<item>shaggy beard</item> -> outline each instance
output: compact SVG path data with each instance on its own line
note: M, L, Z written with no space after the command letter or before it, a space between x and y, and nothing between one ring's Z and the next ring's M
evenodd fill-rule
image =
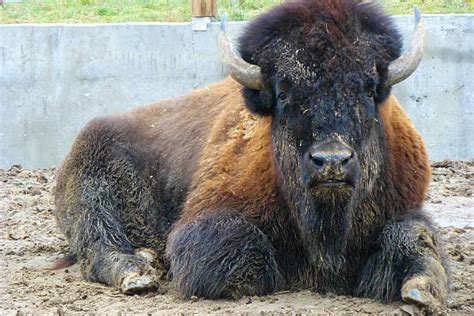
M358 199L353 197L361 192L358 185L351 190L346 190L335 188L331 190L317 190L313 184L306 184L299 173L285 172L281 170L302 170L300 160L295 158L300 155L295 148L287 145L292 141L284 141L273 144L276 155L273 159L278 167L278 179L280 190L297 222L310 259L313 265L322 270L327 270L335 274L345 265L345 250L351 233L354 207L353 201ZM281 139L286 140L282 135ZM280 139L277 134L276 139Z
M317 265L319 269L329 270L334 273L340 270L346 261L344 255L351 229L352 214L350 204L351 197L349 192L339 192L313 193L308 192L302 196L307 197L299 204L299 223L302 230L304 240L313 264Z

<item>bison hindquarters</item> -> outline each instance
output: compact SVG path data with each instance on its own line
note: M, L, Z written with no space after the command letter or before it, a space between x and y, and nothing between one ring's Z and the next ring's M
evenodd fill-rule
M126 142L123 138L121 131L114 127L116 121L112 119L96 119L87 125L76 140L58 175L55 195L56 205L55 215L60 228L68 239L71 253L76 255L81 267L81 272L86 280L104 283L118 288L125 293L132 293L152 289L158 286L158 275L146 253L138 249L136 240L141 241L136 230L144 235L150 230L142 223L147 223L146 216L153 205L149 188L138 169Z
M179 225L171 232L168 241L167 252L171 265L171 272L179 290L184 297L188 298L193 295L208 298L223 298L228 297L237 298L247 295L260 295L274 292L279 285L281 278L274 256L273 248L264 234L257 227L241 217L216 212L199 217L191 222Z
M407 302L420 304L434 310L440 308L443 304L448 292L448 279L445 260L439 251L436 237L428 221L420 214L412 214L398 220L393 220L386 225L379 238L377 248L368 261L362 272L356 294L360 296L375 298L384 302L388 302L402 299Z

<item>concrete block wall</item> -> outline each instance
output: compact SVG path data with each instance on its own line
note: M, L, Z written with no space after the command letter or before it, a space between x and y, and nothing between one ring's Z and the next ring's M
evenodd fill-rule
M15 163L31 169L58 165L67 153L79 129L93 117L126 110L138 105L176 96L225 77L225 72L219 60L217 45L218 24L213 22L207 32L193 32L191 23L129 23L125 24L108 24L0 25L0 168L6 168ZM395 87L394 92L403 104L424 137L432 160L451 159L474 159L474 45L474 15L424 15L427 34L426 56L416 73L403 83ZM408 44L413 28L413 17L400 16L394 18ZM235 39L244 27L244 21L229 24L229 35Z

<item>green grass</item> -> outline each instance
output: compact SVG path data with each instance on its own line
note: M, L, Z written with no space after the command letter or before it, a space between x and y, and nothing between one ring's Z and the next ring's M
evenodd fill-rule
M7 2L0 9L0 23L48 23L63 22L67 23L92 22L106 23L113 22L165 21L170 22L182 22L191 20L190 10L190 0L40 0L14 0L15 2ZM411 14L413 4L417 4L424 13L474 13L474 0L379 0L390 14ZM218 19L224 11L229 13L229 20L234 21L247 20L272 7L282 2L282 0L218 0Z
M415 4L421 9L422 13L429 14L436 14L459 13L474 13L474 0L418 0L414 1L402 0L382 0L378 2L380 2L387 12L391 14L411 14L413 11L413 5Z

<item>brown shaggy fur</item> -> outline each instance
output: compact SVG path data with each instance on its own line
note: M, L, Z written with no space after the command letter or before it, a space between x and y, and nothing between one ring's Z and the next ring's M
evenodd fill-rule
M211 130L208 141L203 149L199 166L193 178L192 192L187 199L181 221L190 221L203 211L214 211L220 208L233 208L254 216L265 218L265 214L253 214L259 210L271 211L275 209L277 190L277 180L273 164L270 131L271 118L254 115L247 110L241 95L236 95L236 99L227 104L215 121ZM406 201L406 209L419 208L425 199L431 172L424 142L395 96L391 95L380 107L380 113L383 123L389 160L387 167L402 201ZM231 78L215 85L227 85L239 90Z
M425 146L421 137L413 125L411 121L395 97L391 95L380 108L380 117L382 118L388 153L388 162L387 167L402 201L406 201L406 208L411 209L420 207L424 201L431 175L431 171Z
M217 210L224 207L242 211L249 215L253 213L266 210L270 211L275 203L276 187L275 169L271 159L273 155L271 146L270 131L271 117L262 118L248 112L241 97L233 101L224 105L223 111L216 119L207 142L203 150L199 166L193 178L192 190L186 202L183 213L183 220L191 220L205 210ZM258 217L265 217L265 214L253 214ZM229 78L224 84L232 84Z

